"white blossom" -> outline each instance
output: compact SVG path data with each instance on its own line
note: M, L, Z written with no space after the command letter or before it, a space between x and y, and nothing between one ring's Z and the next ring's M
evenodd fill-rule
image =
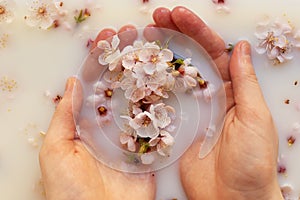
M257 53L262 54L267 54L268 58L276 63L282 63L293 58L292 53L293 48L297 43L295 42L293 34L294 34L292 26L290 24L277 21L273 22L266 21L266 22L258 24L257 29L255 35L259 41L256 47Z
M158 147L157 148L157 151L160 155L165 156L169 156L170 154L171 147L173 146L175 142L174 137L170 135L171 134L166 131L162 130L159 136L155 138L153 138L149 141L149 145L153 147L154 146Z
M42 29L47 29L51 27L57 15L57 8L55 4L52 0L35 0L28 3L28 9L29 13L25 16L25 20L28 25L34 27L38 27Z
M120 54L120 51L118 47L120 43L120 40L118 36L116 35L115 34L112 38L112 42L110 43L106 40L101 40L97 43L97 47L104 51L103 52L101 55L100 55L98 60L101 65L105 65L109 64L109 70L112 71L116 68L117 64L115 60Z
M130 132L122 132L120 135L120 143L124 145L127 145L127 149L132 152L135 152L136 150L136 143L135 143L137 138L136 133L135 135L133 131L128 131Z
M14 0L0 0L0 23L10 23L14 20L15 16L15 14L16 4Z
M168 67L168 62L172 61L173 57L173 52L168 49L161 49L163 50L156 49L152 49L149 48L142 50L139 55L139 60L144 63L144 69L147 74L152 74L156 71L160 72L167 69Z
M175 115L175 110L173 107L169 106L167 106L163 103L161 103L154 105L152 104L150 107L150 112L157 122L157 126L162 129L167 127L172 121L173 115Z
M144 112L137 114L134 118L129 120L129 124L136 132L139 137L144 138L152 138L157 137L157 136L159 133L159 129L157 125L157 122L152 114L144 110Z

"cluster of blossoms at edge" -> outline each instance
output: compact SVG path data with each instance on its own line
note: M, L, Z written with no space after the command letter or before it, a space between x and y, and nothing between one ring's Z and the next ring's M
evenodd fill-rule
M108 65L108 69L105 73L102 80L95 83L94 88L95 94L89 97L87 102L95 105L98 113L98 124L103 127L109 124L112 119L112 111L110 107L111 98L116 89L124 91L124 95L128 102L128 107L125 115L119 116L126 121L124 128L120 134L120 143L126 150L139 154L141 163L146 164L151 164L155 159L152 153L156 151L158 156L169 157L175 141L172 133L176 128L174 123L176 116L176 112L173 107L164 103L165 99L169 98L170 92L179 91L185 92L197 88L199 91L207 89L207 83L201 76L196 67L191 65L191 59L185 59L175 58L172 51L167 48L162 48L155 42L152 43L139 41L135 41L132 46L127 46L121 52L118 46L120 42L118 36L114 36L111 43L105 40L99 41L97 46L104 51L99 57L99 62L102 67Z
M287 61L293 58L292 52L295 47L300 47L299 41L300 37L299 31L295 31L293 26L289 23L281 22L278 20L272 22L268 21L259 23L256 29L257 29L255 35L259 41L256 47L257 53L262 54L266 54L268 58L274 62L274 64L279 64Z
M26 4L28 8L27 13L24 17L26 24L32 27L37 27L46 30L52 28L56 28L62 26L69 30L70 30L78 23L85 21L91 15L90 10L96 8L94 0L85 1L84 6L86 8L76 10L70 13L65 7L64 2L59 0L27 0ZM14 20L15 16L15 12L17 5L14 0L0 0L0 23L10 23Z

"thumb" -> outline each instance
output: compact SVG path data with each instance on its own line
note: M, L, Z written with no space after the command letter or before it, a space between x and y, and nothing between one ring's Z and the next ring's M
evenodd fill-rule
M45 139L47 142L54 143L58 141L69 140L74 140L75 134L75 125L74 118L79 112L81 108L82 100L82 88L80 82L76 78L72 77L67 80L64 96L57 107L51 122Z
M254 112L258 113L262 112L261 108L266 107L263 95L261 90L252 64L251 57L251 49L250 44L246 41L240 41L235 47L231 58L230 65L230 72L232 83L233 93L236 106L237 109L245 108Z

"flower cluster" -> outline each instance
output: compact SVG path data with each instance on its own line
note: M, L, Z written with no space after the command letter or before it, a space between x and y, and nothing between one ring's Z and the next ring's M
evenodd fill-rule
M262 54L267 54L268 59L274 61L274 64L279 64L284 62L293 58L292 53L294 47L300 47L299 41L300 35L295 31L293 26L289 23L285 23L278 20L272 22L268 21L264 22L258 24L257 29L255 35L259 41L256 47L257 53Z
M11 23L14 19L15 16L14 11L16 7L14 0L0 0L0 23Z
M51 28L56 28L60 26L64 27L68 30L72 29L73 26L84 21L92 15L89 8L90 4L86 5L84 9L76 9L73 13L69 13L69 9L66 9L63 1L55 0L33 0L28 3L28 14L24 18L28 25L34 27L38 27L45 30Z
M120 39L116 34L110 42L103 40L99 41L97 45L102 52L98 59L100 66L108 66L102 80L97 82L94 86L94 94L87 99L88 103L94 104L98 114L97 118L99 126L105 126L112 120L111 99L116 90L122 91L128 105L126 112L119 117L124 120L124 126L120 134L120 145L130 152L137 153L139 162L145 164L149 164L153 163L155 159L154 152L159 156L166 157L170 156L172 148L175 142L173 134L176 128L175 124L176 114L175 108L165 103L165 100L168 99L171 92L183 92L192 91L197 88L202 90L207 88L207 82L201 76L196 67L192 66L191 59L182 59L177 57L169 48L163 48L156 42L148 43L150 42L135 41L132 46L126 46L122 51L119 49Z

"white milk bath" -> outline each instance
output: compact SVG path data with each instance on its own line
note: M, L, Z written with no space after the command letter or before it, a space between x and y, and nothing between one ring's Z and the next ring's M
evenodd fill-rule
M88 38L96 36L99 29L106 27L114 27L119 28L123 25L129 23L139 26L143 26L152 22L150 12L146 14L140 10L154 9L159 6L166 6L171 8L177 5L184 5L196 12L213 28L222 35L226 43L234 43L241 39L248 39L255 45L254 33L257 20L264 15L269 15L273 17L283 17L284 13L298 29L300 26L300 21L297 20L298 10L300 3L295 0L281 1L277 0L253 1L228 1L231 14L219 14L215 12L214 6L211 1L191 0L178 1L166 0L150 0L150 3L142 5L141 1L124 0L98 1L100 8L86 21L79 25L78 30L72 33L62 29L56 30L43 31L28 27L23 20L25 5L24 1L19 0L16 19L12 24L5 26L0 26L10 34L7 48L0 50L0 78L6 76L17 81L18 88L11 93L0 91L0 123L2 139L0 141L0 199L11 200L27 199L36 200L43 199L38 186L40 175L38 161L38 152L42 138L39 134L40 131L46 131L54 110L51 98L57 94L62 94L66 78L75 74L87 53L86 42ZM255 68L265 96L278 128L280 143L280 153L285 155L287 166L287 176L279 175L280 183L290 183L298 192L300 188L300 162L296 158L300 148L297 140L292 147L288 147L286 140L294 122L300 122L300 113L296 111L294 104L300 101L300 87L293 85L294 81L300 81L299 51L293 61L278 67L272 67L263 56L258 56L253 50ZM156 176L158 184L157 199L162 200L174 198L185 199L178 176L176 164L158 172ZM29 138L37 139L38 147L31 143ZM45 90L51 92L51 97L44 97ZM290 105L283 104L285 99L290 99ZM80 4L79 0L69 7L75 7ZM83 29L89 33L84 35Z

